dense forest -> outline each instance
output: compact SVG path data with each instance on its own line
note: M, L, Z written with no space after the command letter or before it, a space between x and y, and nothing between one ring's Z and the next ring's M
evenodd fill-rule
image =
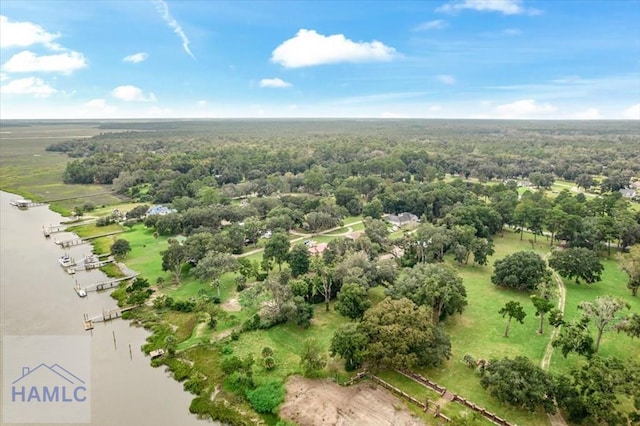
M65 174L65 182L111 184L116 180L120 192L144 182L151 184L149 195L162 202L177 196L194 195L195 188L166 187L168 181L192 182L197 181L218 186L244 184L242 188L232 187L228 190L241 196L255 182L263 192L318 192L325 183L334 186L337 180L360 176L375 176L397 182L430 182L446 173L487 180L529 177L547 186L551 175L573 182L582 175L604 175L603 189L616 191L629 183L629 179L640 171L640 146L638 125L632 122L579 122L512 122L413 120L366 120L230 121L215 121L130 123L106 123L99 126L106 132L89 140L68 141L51 145L48 150L64 152L78 160L70 163ZM311 179L305 172L313 171ZM589 180L582 176L588 186Z

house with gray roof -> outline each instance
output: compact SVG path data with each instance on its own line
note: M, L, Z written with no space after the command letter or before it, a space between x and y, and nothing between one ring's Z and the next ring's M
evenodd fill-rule
M386 220L393 225L399 227L409 224L414 224L419 222L419 217L414 214L408 212L404 212L397 215L392 214L386 215Z

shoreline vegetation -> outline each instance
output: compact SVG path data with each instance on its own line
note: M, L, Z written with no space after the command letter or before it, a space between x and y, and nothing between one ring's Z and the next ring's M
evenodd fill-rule
M201 122L101 123L97 136L50 145L44 141L25 146L2 143L1 189L37 200L67 198L52 208L68 216L75 212L91 220L67 227L82 238L119 230L123 233L91 240L95 254L109 254L117 240L126 240L129 247L117 260L141 275L139 279L122 284L110 294L121 306L140 305L122 317L152 332L142 349L146 354L162 349L165 354L150 361L154 367L163 366L194 395L190 412L230 424L289 424L277 411L286 397L287 377L298 375L344 383L358 371L345 370L345 360L373 368L375 361L354 347L336 348L335 336L352 326L352 338L360 338L372 321L374 307L381 310L388 297L417 305L427 303L434 328L428 333L445 333L450 348L423 362L406 358L412 370L515 424L549 425L543 404L526 408L509 404L496 384L484 384L501 373L484 368L505 358L523 357L540 366L550 340L552 326L539 319L540 307L531 303L531 293L542 294L537 282L531 292L494 281L498 261L523 251L547 259L558 246L566 250L574 241L548 217L576 212L592 219L595 230L601 217L638 227L638 205L604 189L616 179L640 177L628 153L640 154L633 123L515 123L503 127L498 123L464 123L455 131L448 127L459 123L422 123L418 120L393 131L388 125L342 122L343 128L294 121L290 126L250 122L254 130L220 121L208 126ZM640 311L640 303L627 288L628 276L617 253L626 244L612 232L593 247L603 268L595 284L579 283L574 276L559 277L567 291L563 329L569 329L585 312L577 306L609 295L627 303L614 320ZM427 276L446 273L448 267L464 285L459 305L433 304L433 296L418 297L420 290L408 277L422 265L431 268ZM605 357L638 363L637 342L628 334L604 331L596 360ZM378 372L381 378L417 399L439 399L394 370L397 360L382 351L376 357L389 367ZM585 166L573 174L591 176L591 183L565 180L542 167L562 150L549 145L548 140L559 140L575 148L571 158L554 158L569 167ZM569 376L576 366L591 365L592 356L578 353L575 343L564 357L559 343L547 368L555 375ZM440 400L441 412L459 424L492 424L460 405ZM508 166L519 160L530 176L500 180L500 168L477 160L498 157ZM217 152L230 167L208 164L199 139L216 130ZM503 336L507 319L497 312L508 302L520 303L527 315L522 323L512 320L508 339ZM164 181L155 181L151 174L129 172L121 153L138 160L141 171L164 167ZM420 223L391 224L381 221L382 213L419 213ZM296 148L287 147L289 139L298 140L305 153L313 148L302 137L312 133L314 159L296 163ZM438 158L439 149L459 156L470 173L445 173L451 158ZM155 203L175 208L177 212L150 219L140 213ZM633 412L632 391L617 388L618 411ZM605 173L591 166L604 151L617 153ZM359 160L339 140L361 143L369 157ZM48 165L38 177L25 177L33 159ZM517 134L519 150L500 148L506 134ZM85 170L92 170L92 184L69 184L61 178L83 179ZM437 424L433 416L406 404L425 424ZM153 138L156 150L144 161L132 146L148 150ZM124 276L114 263L102 269L108 276ZM364 164L366 169L345 172L340 164ZM182 139L182 155L167 143ZM308 253L328 243L321 256ZM582 328L595 339L594 324ZM565 420L575 414L561 405ZM261 163L276 170L250 169ZM556 304L552 278L549 300ZM347 303L347 287L356 289ZM234 155L234 143L240 147L240 157ZM418 145L429 153L420 158ZM115 179L95 178L113 173ZM236 177L232 166L243 172ZM112 154L99 153L103 146Z

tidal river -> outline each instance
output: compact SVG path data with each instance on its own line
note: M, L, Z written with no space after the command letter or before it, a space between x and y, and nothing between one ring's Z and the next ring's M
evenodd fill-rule
M96 324L92 334L83 329L83 314L94 316L104 309L115 308L116 304L107 292L101 293L90 292L87 298L79 298L74 291L74 278L85 287L106 278L100 271L79 272L73 277L63 270L57 259L66 252L53 243L53 239L73 238L71 233L52 234L51 239L44 239L42 225L58 224L64 218L44 207L37 207L22 211L10 205L10 200L21 197L0 191L0 328L2 336L27 335L50 336L91 335L90 376L91 425L102 426L192 426L204 426L210 423L197 420L188 410L192 396L184 391L181 384L168 377L163 368L153 369L140 349L148 333L143 329L131 326L129 322L119 319L106 323ZM66 250L73 258L80 259L91 251L90 245L81 245Z

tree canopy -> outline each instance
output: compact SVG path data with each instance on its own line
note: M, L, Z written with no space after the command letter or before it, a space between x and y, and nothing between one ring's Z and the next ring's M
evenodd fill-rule
M549 266L558 272L558 274L567 279L574 279L579 284L581 279L590 284L600 281L604 267L595 251L580 247L575 247L562 250L555 250L551 255L549 259Z
M127 240L123 239L118 239L110 246L110 251L112 255L120 257L125 257L130 251L131 253L131 248L130 244Z
M501 401L531 412L541 409L548 413L556 413L554 398L554 386L551 376L539 367L535 365L526 357L519 356L513 359L505 358L501 360L491 359L483 372L481 379L482 388L488 389L489 393Z
M447 316L462 312L467 304L467 296L463 281L454 268L446 264L420 264L406 270L405 274L387 290L387 294L395 298L406 297L418 305L424 305L432 308L435 321L443 321Z
M526 313L520 303L515 301L509 301L502 307L498 313L502 315L503 319L506 315L507 319L507 324L505 330L504 337L509 337L509 332L512 319L514 318L522 324L525 317L526 317Z
M494 272L490 280L496 285L514 288L519 290L532 291L541 283L550 279L551 275L544 260L538 254L528 251L521 251L508 255L503 259L495 262L494 267Z
M372 366L383 366L390 368L406 369L418 366L437 366L450 356L450 343L445 334L435 332L437 325L433 323L431 309L424 306L416 306L411 300L404 298L397 300L386 298L380 303L366 311L360 327L369 340L367 352L367 359ZM442 348L434 357L430 348L435 346Z

